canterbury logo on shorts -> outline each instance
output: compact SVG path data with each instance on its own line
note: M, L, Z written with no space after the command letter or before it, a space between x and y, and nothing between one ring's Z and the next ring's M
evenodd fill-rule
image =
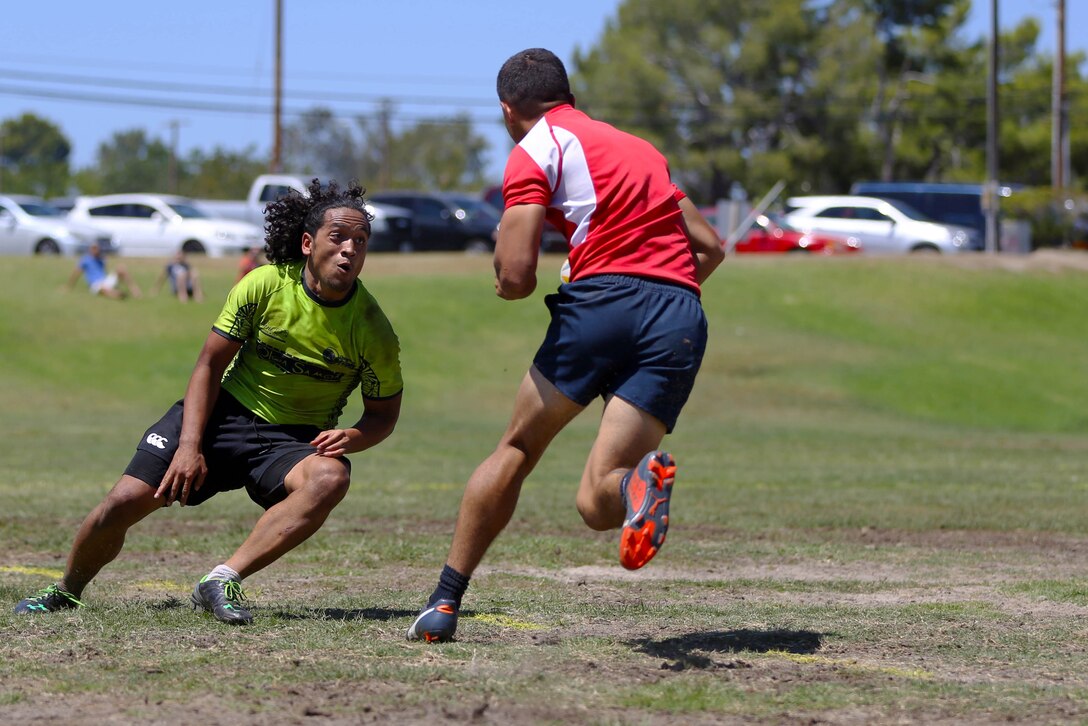
M146 439L146 443L147 443L160 449L165 449L168 440L164 437L155 433L150 433Z

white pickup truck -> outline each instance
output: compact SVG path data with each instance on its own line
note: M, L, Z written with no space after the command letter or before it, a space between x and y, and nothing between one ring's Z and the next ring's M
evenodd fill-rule
M204 199L196 200L199 206L213 216L246 221L264 228L264 206L293 190L305 194L311 178L300 175L268 174L259 176L253 183L245 200L216 200ZM412 211L391 205L367 202L367 209L373 215L371 236L368 247L369 251L410 251L412 247L413 228Z

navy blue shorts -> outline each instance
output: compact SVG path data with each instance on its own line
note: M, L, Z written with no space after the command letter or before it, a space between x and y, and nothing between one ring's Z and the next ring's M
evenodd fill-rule
M243 406L227 392L221 390L205 429L203 444L207 475L200 489L191 491L187 506L198 505L220 492L244 488L252 500L266 509L286 498L285 477L298 462L317 451L310 443L321 431L317 426L300 424L272 424L259 417ZM125 473L158 488L177 449L182 423L183 401L177 401L159 421L146 430ZM342 462L350 469L350 460L341 457Z
M598 396L615 395L662 421L670 434L691 391L707 345L707 323L697 292L684 286L623 275L597 275L562 285L557 292L544 298L553 319L533 362L537 369L567 397L585 407Z

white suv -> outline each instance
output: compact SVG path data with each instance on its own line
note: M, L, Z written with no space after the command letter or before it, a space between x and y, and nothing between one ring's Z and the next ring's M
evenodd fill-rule
M892 254L914 252L931 252L954 253L971 249L972 233L966 228L945 225L932 221L920 212L901 202L862 196L843 195L839 196L805 196L788 198L786 202L788 223L804 231L819 231L853 236L860 239L865 254Z
M57 254L78 255L86 251L92 243L97 243L102 251L109 254L117 251L111 234L105 230L68 222L62 211L37 197L25 195L0 195L0 254Z
M119 194L97 197L80 197L67 217L73 221L89 223L113 233L124 256L170 256L179 250L216 257L226 254L240 254L244 248L263 246L263 234L260 228L247 222L210 217L191 200L175 196L147 194Z

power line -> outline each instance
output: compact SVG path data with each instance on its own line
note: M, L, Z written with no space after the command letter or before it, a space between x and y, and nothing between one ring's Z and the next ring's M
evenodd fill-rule
M82 68L104 68L134 70L132 60L111 60L107 59L51 55L45 56L37 56L32 54L16 53L9 54L0 52L0 62L9 63L29 64L38 67L56 66L63 68L77 67ZM251 73L235 67L212 66L189 63L182 65L155 62L149 60L141 63L138 70L145 72L168 73L189 76L196 74L204 74L222 77L230 75L239 76L259 76L263 78L266 74L265 69L256 69Z
M143 107L173 110L267 117L271 114L270 108L265 105L235 103L194 99L180 99L173 97L161 97L114 95L65 89L55 90L7 85L0 83L0 96L8 96L47 99L68 102ZM394 114L397 120L418 121L440 121L445 117L452 122L458 114L446 114L438 116L398 111ZM378 117L378 110L361 108L345 111L341 106L333 114L334 118ZM301 108L296 106L284 109L284 115L295 118L302 117L314 107ZM473 121L498 122L498 115L494 113L476 117L466 114Z
M183 65L142 61L136 70L142 72L166 73L188 77L201 75L222 78L230 77L267 80L268 68L254 68L251 72L237 67L214 66L187 63ZM56 56L36 56L24 54L6 54L0 51L0 63L32 64L36 67L48 68L52 66L66 69L74 67L85 69L95 68L122 69L130 72L134 70L132 62ZM382 82L400 85L416 85L432 87L467 86L477 88L495 83L493 75L475 78L463 76L420 75L387 73L382 72L381 76ZM289 72L284 75L294 80L322 80L340 83L347 81L357 85L367 77L357 74L331 70L317 72Z
M29 71L0 67L0 77L18 81L30 81L60 84L157 92L179 92L206 95L244 96L271 100L272 90L267 88L169 82ZM345 93L341 91L317 91L309 89L285 89L284 94L293 98L314 100L332 103L357 102L380 103L390 98L390 94L370 93ZM396 94L397 103L409 105L447 105L472 106L494 108L497 102L491 98L475 98L411 95Z
M0 96L48 99L65 102L142 107L206 113L268 117L271 97L269 90L231 86L176 83L156 83L116 78L14 71L0 67ZM393 103L396 121L439 121L466 116L473 122L498 123L494 101L478 99L334 93L306 90L284 93L293 103L284 110L285 115L298 119L317 104L327 103L335 118L375 118L385 104ZM804 107L838 111L832 117L858 117L870 109L870 100L860 97L829 97L805 100ZM924 117L937 121L963 120L962 108L985 104L985 94L961 94L957 96L959 109L935 115L931 103L919 111ZM1024 106L1034 101L1042 107L1047 103L1047 89L1021 92L1003 88L1003 95L1015 105ZM605 105L593 104L599 113L618 117L638 108L634 105L612 104ZM437 116L419 112L405 112L402 107L415 105L446 106L446 112ZM674 117L700 110L693 104L670 103L666 114ZM741 113L728 103L711 111L714 117L724 122ZM250 103L201 98L202 95L249 99L266 103ZM61 85L49 89L37 82L80 84L78 88ZM1066 90L1067 101L1079 98L1081 88ZM99 88L133 92L140 95L98 92ZM899 117L905 119L918 116L900 109ZM768 105L780 104L780 99L768 99ZM347 103L360 104L364 107L344 108ZM469 105L452 111L458 103ZM297 101L309 101L310 105L304 107ZM20 85L24 82L36 82L32 86Z

